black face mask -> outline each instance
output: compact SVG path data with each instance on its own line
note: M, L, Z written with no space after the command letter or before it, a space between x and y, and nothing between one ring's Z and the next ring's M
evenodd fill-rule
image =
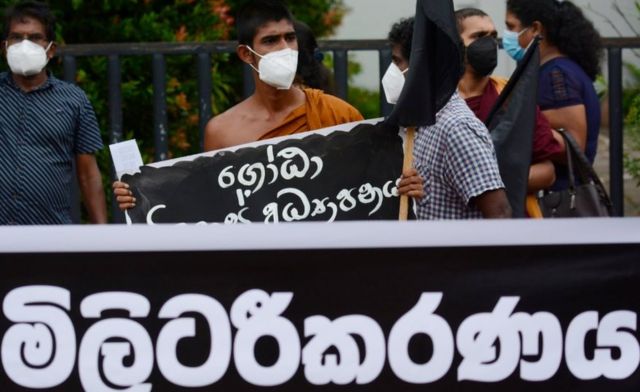
M498 44L496 39L490 36L486 36L478 39L466 47L466 55L468 63L479 76L489 76L497 66L497 56Z

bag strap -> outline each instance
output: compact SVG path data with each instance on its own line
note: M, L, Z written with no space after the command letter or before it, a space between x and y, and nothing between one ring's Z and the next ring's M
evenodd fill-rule
M589 182L593 182L605 205L611 214L612 210L612 204L604 186L584 153L570 133L563 129L558 129L558 131L562 136L565 141L567 156L567 162L569 174L570 187L575 187L574 162L582 182L585 184Z
M597 174L581 149L571 134L562 128L559 132L564 138L567 151L571 150L571 154L567 153L567 159L571 155L573 159L571 163L568 163L570 174L576 169L581 178L581 181L586 182L593 180L597 180L598 178Z
M573 192L576 186L575 180L574 169L574 146L568 139L571 136L567 136L567 132L563 129L559 129L558 131L562 136L565 141L566 160L567 160L569 187L570 191Z

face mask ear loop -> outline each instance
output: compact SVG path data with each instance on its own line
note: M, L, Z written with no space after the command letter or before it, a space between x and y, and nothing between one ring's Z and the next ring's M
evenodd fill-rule
M531 40L525 49L525 53L529 49L535 40L535 38ZM530 29L530 27L528 27L524 29L519 33L518 32L518 37L526 31Z
M256 52L248 45L240 45L246 47L250 52L257 56L261 58L265 57L261 55ZM260 72L253 64L249 64L249 65L252 69L258 73L260 73Z
M45 50L45 55L46 55L48 51L49 51L53 44L53 41L50 41ZM51 59L47 56L46 64L48 64L50 60Z

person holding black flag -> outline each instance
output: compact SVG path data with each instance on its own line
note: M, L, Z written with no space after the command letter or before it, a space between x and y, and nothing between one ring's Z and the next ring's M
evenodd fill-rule
M492 142L487 129L476 117L456 91L462 68L460 52L461 45L457 30L451 1L434 2L418 0L416 19L408 19L395 24L389 35L392 51L393 63L383 78L383 84L389 101L397 104L386 123L391 126L419 127L413 152L414 166L424 181L424 197L417 199L417 219L452 219L511 218L511 210L500 175ZM409 178L403 178L399 189L415 180Z

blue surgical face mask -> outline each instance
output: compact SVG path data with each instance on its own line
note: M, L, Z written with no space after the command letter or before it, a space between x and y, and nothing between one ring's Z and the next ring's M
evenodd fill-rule
M519 36L529 28L525 28L525 29L519 32L519 33L508 30L504 30L503 35L503 46L505 50L514 60L519 61L523 59L527 49L522 48L519 43Z

